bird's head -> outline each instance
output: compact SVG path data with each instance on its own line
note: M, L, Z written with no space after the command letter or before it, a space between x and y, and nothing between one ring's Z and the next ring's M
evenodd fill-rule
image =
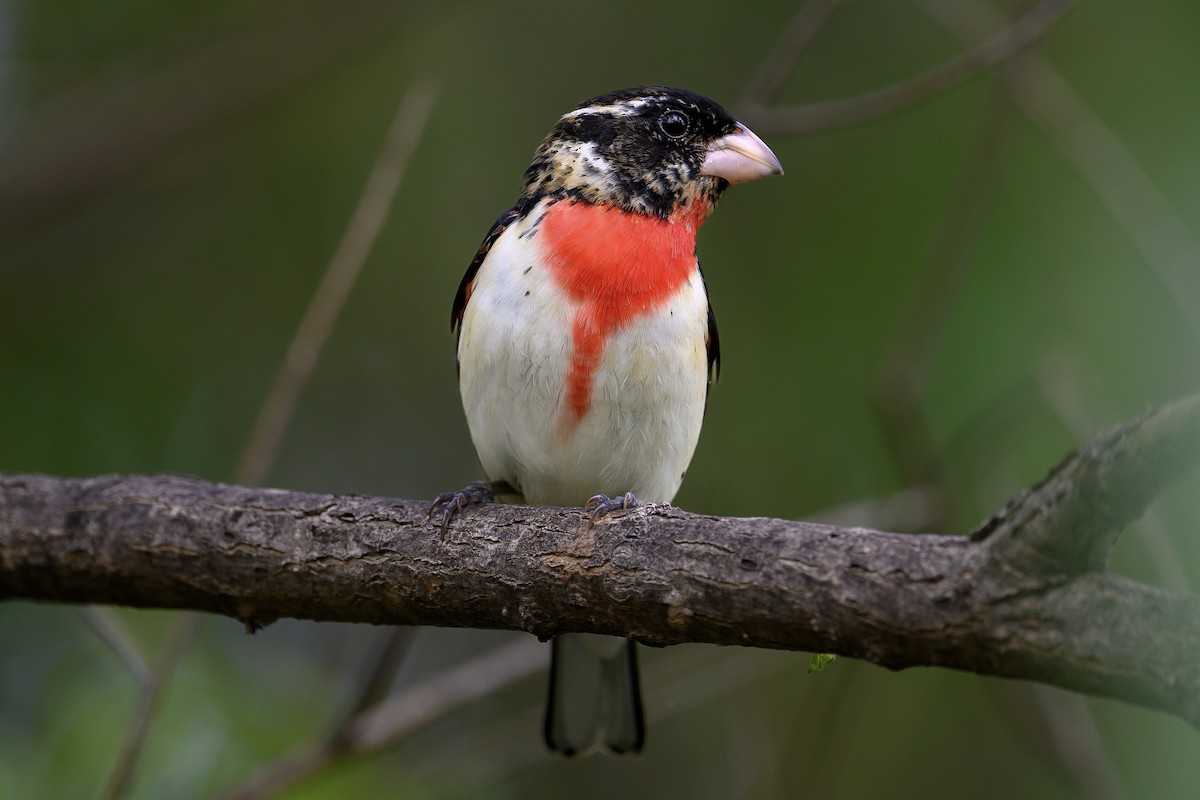
M681 89L652 86L620 90L588 100L561 117L539 147L525 175L522 205L529 207L545 197L559 197L616 206L626 210L666 218L690 208L706 215L727 185L782 173L782 166L766 144L718 104L698 94Z

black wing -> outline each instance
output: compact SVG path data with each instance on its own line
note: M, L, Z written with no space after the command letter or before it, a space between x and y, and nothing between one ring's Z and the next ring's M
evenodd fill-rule
M702 270L697 261L697 268L700 275L707 303L707 322L708 330L706 340L706 344L708 360L708 392L711 393L711 388L717 379L720 365L720 348L718 330L714 311Z
M520 215L516 208L507 211L498 218L484 238L482 243L475 256L469 265L457 291L451 313L451 331L461 336L461 324L472 290L473 284L479 268L485 259L493 245L511 223Z

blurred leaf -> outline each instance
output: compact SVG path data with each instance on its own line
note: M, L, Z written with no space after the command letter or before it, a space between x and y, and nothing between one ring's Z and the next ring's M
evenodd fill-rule
M835 654L812 654L809 664L806 670L806 674L811 674L822 671L837 658Z

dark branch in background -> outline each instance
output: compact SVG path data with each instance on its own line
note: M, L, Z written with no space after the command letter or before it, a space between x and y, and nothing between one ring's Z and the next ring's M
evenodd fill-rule
M944 208L921 273L909 299L887 355L876 375L873 400L897 471L905 485L926 487L936 506L933 527L943 529L951 523L950 494L941 452L925 403L928 376L941 336L959 293L1004 170L1013 132L1014 108L1002 92L993 89L980 115L956 184Z
M385 223L413 152L421 136L432 108L436 93L429 80L418 80L406 93L400 104L350 221L284 357L274 382L256 420L252 435L237 469L237 483L259 484L265 477L292 416L301 391L308 382L344 304Z
M1063 460L1041 483L1023 492L973 533L972 538L985 546L980 552L986 561L1004 564L1021 572L1075 574L1103 569L1118 534L1139 516L1169 480L1193 467L1200 449L1200 396L1171 405L1096 437Z
M990 86L959 169L958 179L941 211L924 264L886 357L877 374L873 401L902 484L922 487L930 500L931 520L923 530L953 530L959 517L952 499L957 496L948 482L946 443L935 436L926 400L930 367L943 341L946 322L970 272L980 238L1008 163L1019 112L994 76L989 76ZM1115 781L1088 705L1081 695L1065 693L1040 684L997 684L992 690L1005 695L1002 715L1019 728L1019 736L1044 743L1043 749L1054 754L1063 770L1084 798L1116 798ZM1012 432L1001 420L1023 406L1019 403L1002 402L1003 415L991 417L987 423L965 426L977 434ZM966 451L988 459L996 452L997 441L976 444ZM1077 440L1084 440L1095 428L1094 424L1077 430Z
M190 647L195 635L197 614L181 615L168 630L156 664L152 667L139 655L138 662L131 661L129 657L138 651L134 649L117 650L119 656L134 675L138 696L133 716L123 738L122 744L106 775L96 797L106 800L124 796L131 787L138 762L147 740L151 724L170 685L174 672ZM116 650L116 642L122 641L124 648L136 648L131 635L119 616L110 608L86 607L81 610L92 626Z
M242 7L203 30L182 31L61 91L24 114L0 148L0 240L22 236L74 209L129 175L140 172L162 155L265 104L402 25L409 12L406 5L380 0L357 0L335 4L317 0L268 4L249 13Z
M402 99L346 229L288 349L275 381L255 422L255 426L234 477L239 484L258 484L266 476L294 411L300 393L309 380L335 322L383 226L410 159L432 110L435 93L429 81L416 81ZM157 707L169 687L175 670L195 636L199 618L193 614L178 615L171 626L161 658L154 669L149 668L120 617L111 608L86 608L84 615L91 626L111 646L133 674L140 696L121 748L97 796L102 800L114 800L125 795L130 786ZM384 674L394 668L393 659L380 659L359 703L363 706L379 699L373 692L387 690Z
M934 441L924 401L927 365L937 343L947 308L969 263L969 255L1001 171L1006 140L1016 104L1040 127L1091 185L1141 251L1196 332L1199 291L1186 291L1198 276L1189 266L1200 248L1120 140L1043 57L1026 49L999 64L995 83L953 200L942 222L929 261L900 328L901 334L877 377L875 401L901 479L909 488L884 505L863 504L845 509L854 515L884 513L895 522L859 522L876 527L898 524L905 530L924 516L924 529L948 530L955 516L942 464L945 444ZM1005 690L1032 698L1041 713L1022 720L1053 749L1081 792L1090 797L1120 796L1088 708L1080 696L1058 693L1042 685ZM764 107L780 94L806 45L839 5L838 0L812 0L798 12L739 103L741 108ZM921 6L966 48L1000 31L1013 30L1010 21L988 3L975 0L917 0ZM1150 511L1135 528L1171 590L1190 592L1166 535ZM937 82L938 69L865 98L865 102L896 99L928 77ZM1071 426L1081 439L1094 428L1075 414ZM856 100L843 105L848 120L857 122ZM992 414L984 430L999 431L1001 416ZM1005 89L1016 103L1006 104L997 89ZM924 99L918 92L907 99L912 106ZM1062 372L1056 372L1052 385L1062 388ZM994 450L982 444L972 450L983 454ZM1046 395L1058 415L1065 410ZM1005 416L1012 416L1013 405L1006 402Z
M291 786L324 771L347 757L367 756L386 747L400 746L412 735L491 694L498 693L531 678L544 678L549 648L528 637L519 637L517 642L476 655L401 690L386 702L362 705L331 735L316 743L304 743L258 769L246 779L219 795L219 800L254 800L275 796ZM669 718L675 718L718 696L735 695L767 676L793 668L795 661L776 659L766 662L741 648L722 648L702 653L688 649L643 665L642 678L646 692L655 696L672 695L670 707L659 704L647 709L648 721L654 727ZM476 719L469 745L439 751L433 762L423 761L423 770L433 774L450 774L471 762L470 792L479 789L481 772L491 780L513 780L528 771L545 767L545 756L524 737L511 735L513 730L536 730L543 712L540 698L488 721ZM847 684L844 670L830 677L835 690L820 693L820 706L836 705L837 686Z
M769 107L750 105L741 109L739 115L748 125L761 134L812 133L847 127L880 118L920 104L1013 57L1037 40L1068 10L1080 0L1042 0L1023 16L1000 32L960 55L908 80L846 100L789 107Z
M744 92L737 105L744 109L764 106L775 100L794 71L799 58L845 0L812 0L798 10L793 19Z
M1023 53L997 71L1002 83L1017 105L1079 173L1133 243L1169 294L1194 334L1200 338L1200 274L1195 265L1200 262L1200 243L1117 135L1085 102L1052 64L1037 53ZM1007 23L1004 16L990 3L977 0L917 0L923 9L962 43Z
M969 537L901 534L761 518L723 518L693 515L668 506L652 506L588 530L578 510L494 505L464 511L444 541L425 519L426 502L241 488L170 476L69 479L13 475L0 479L0 597L192 609L234 616L252 629L282 616L388 624L517 629L545 637L573 631L625 635L651 645L704 642L839 653L896 669L926 664L1049 683L1173 712L1200 728L1200 597L1175 594L1098 571L1118 528L1143 510L1154 494L1200 462L1200 395L1165 407L1094 439Z
M495 650L428 679L390 698L380 698L378 703L366 705L349 717L333 736L299 748L287 756L263 768L242 784L220 796L220 800L252 800L273 795L301 779L319 771L340 757L364 755L398 743L425 725L450 713L480 700L495 691L543 670L546 664L546 650L531 640L524 640Z
M1047 747L1058 755L1058 759L1078 788L1080 796L1102 800L1119 800L1125 795L1092 709L1082 696L1063 692L1038 684L1027 686L1024 694L1033 701L1037 715L1023 715L1026 726L1040 726ZM1039 396L1056 418L1079 440L1084 440L1097 426L1092 408L1099 404L1099 395L1090 393L1085 396L1078 380L1076 360L1062 351L1042 359L1036 382ZM1150 506L1128 533L1152 560L1161 585L1167 589L1185 594L1191 593L1167 533L1158 522L1159 514Z
M1097 428L1097 419L1101 417L1096 410L1098 403L1095 395L1084 387L1084 378L1079 372L1078 360L1065 351L1048 354L1038 371L1037 383L1042 396L1050 409L1075 438L1082 441ZM1192 593L1188 576L1183 568L1181 555L1164 529L1159 514L1150 508L1138 521L1134 530L1164 588L1181 593Z

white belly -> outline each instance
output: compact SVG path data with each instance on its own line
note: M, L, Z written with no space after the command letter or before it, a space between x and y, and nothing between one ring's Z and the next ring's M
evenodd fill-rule
M520 239L530 226L528 221L512 225L495 243L477 275L464 316L459 348L460 387L469 427L483 470L489 479L506 481L521 491L530 504L579 505L593 494L619 495L629 490L648 503L672 500L696 446L704 410L707 381L707 301L698 271L666 304L618 329L608 340L594 377L588 411L574 426L563 426L567 378L572 356L572 328L578 306L551 280L544 267L535 234Z

